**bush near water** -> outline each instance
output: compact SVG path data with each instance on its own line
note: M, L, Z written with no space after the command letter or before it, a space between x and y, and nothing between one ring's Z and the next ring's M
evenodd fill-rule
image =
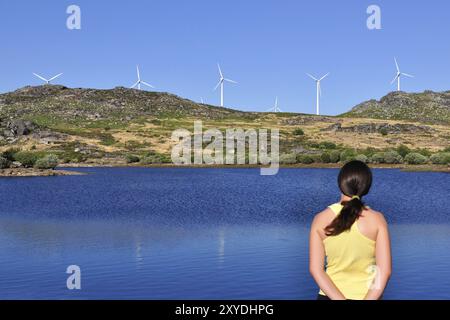
M423 164L446 165L450 165L450 150L435 153L422 149L412 150L406 146L402 145L394 149L380 150L369 148L363 150L351 149L341 149L337 146L330 145L332 151L323 147L328 144L324 144L315 146L317 150L308 150L304 153L295 154L297 153L280 154L280 164L309 164L320 163L324 164L335 163L345 163L352 160L358 160L370 164L400 164L419 165Z
M16 168L21 167L25 168L48 169L52 169L56 168L59 162L59 159L57 155L51 153L47 153L28 151L23 151L16 149L9 149L0 154L0 169L5 169L13 167Z

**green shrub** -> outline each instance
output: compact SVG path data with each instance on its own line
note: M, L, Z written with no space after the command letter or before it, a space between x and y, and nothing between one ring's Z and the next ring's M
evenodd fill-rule
M161 164L165 162L165 160L163 156L155 154L151 155L148 155L144 157L140 160L141 163L145 165L154 164Z
M16 161L15 156L21 150L14 148L10 148L2 153L1 156L2 157L6 159L11 162L14 161Z
M403 159L403 158L397 151L391 150L393 151L388 151L384 153L384 162L388 164L397 164L402 163Z
M294 154L282 154L279 160L281 164L296 164L297 162L296 155Z
M314 159L313 157L309 155L304 155L302 154L297 156L297 162L304 164L310 164L314 163Z
M446 147L443 151L444 152L450 152L450 147Z
M426 149L422 148L420 149L418 149L413 152L418 153L426 157L430 157L432 154L432 152Z
M363 154L367 156L370 159L374 153L375 154L377 151L377 149L371 147L367 147L364 151L363 149Z
M100 138L100 142L102 145L109 146L113 145L117 142L116 141L112 135L108 133L105 133L101 134L99 138Z
M405 160L408 164L412 164L414 165L419 164L423 164L427 162L428 160L429 159L425 156L419 153L408 153L410 154L406 155Z
M136 163L140 161L140 158L138 156L134 155L126 155L126 159L127 163Z
M4 157L0 157L0 169L4 169L9 168L10 164L10 161Z
M304 135L304 131L300 128L298 128L293 131L293 135L298 136L302 136Z
M340 155L340 161L343 162L347 162L353 160L354 160L357 155L355 151L351 149L347 149L347 150L342 151Z
M378 164L385 163L384 154L385 153L376 153L372 155L370 159L372 163L374 163Z
M399 154L404 158L408 153L411 153L411 149L408 147L402 144L403 145L398 146L396 150L398 153Z
M328 150L332 150L337 148L336 144L332 142L324 141L325 142L320 142L319 144L319 148L322 149Z
M338 163L340 160L340 156L341 152L338 150L334 150L330 152L330 163Z
M323 163L322 159L321 154L311 154L310 156L316 164L317 163Z
M50 154L48 155L38 159L35 164L34 167L38 169L52 169L56 168L57 165L59 160L57 156L53 154Z
M326 163L330 163L331 161L331 157L330 153L326 152L323 152L320 157L321 157L321 162Z
M439 153L435 154L430 157L430 161L434 164L439 164L441 165L450 164L450 152L446 152L442 153Z
M316 149L320 147L320 144L317 142L312 141L308 141L306 145L307 147Z
M386 128L384 128L380 129L380 131L381 135L385 136L388 135L388 132Z
M356 156L354 160L360 161L364 163L368 163L369 162L369 158L365 155L364 154L360 154Z
M19 152L14 155L15 162L16 161L17 161L21 163L23 167L29 168L33 167L38 159L38 157L36 154L29 152Z

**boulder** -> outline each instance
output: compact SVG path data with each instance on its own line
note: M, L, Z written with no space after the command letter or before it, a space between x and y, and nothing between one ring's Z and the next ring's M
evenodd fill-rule
M10 137L15 137L26 136L32 133L33 131L37 129L36 125L30 121L24 120L12 120L7 123L6 128L8 129L4 130L5 136Z

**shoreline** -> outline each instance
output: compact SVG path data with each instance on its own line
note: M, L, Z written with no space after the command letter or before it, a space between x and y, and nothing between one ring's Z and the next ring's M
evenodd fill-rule
M17 177L40 177L61 176L65 176L84 175L84 173L75 171L63 170L58 169L54 170L48 169L21 168L20 168L10 168L6 169L0 169L0 178Z
M79 164L64 164L57 167L62 168L97 168L95 167L102 168L102 167L109 168L196 168L200 169L215 168L219 169L222 168L255 168L257 169L262 168L265 166L257 165L193 165L195 164L187 165L161 164L142 165L138 164L129 164L119 163L109 164L101 163L103 164L93 163L81 163ZM437 165L429 164L419 165L397 164L368 164L373 169L399 169L406 172L445 172L450 173L450 165ZM339 169L344 165L339 163L333 164L316 164L307 164L279 165L280 169L288 168L309 169Z
M262 166L256 165L187 165L183 166L171 164L156 164L150 165L122 164L116 163L112 164L86 163L81 164L63 164L54 170L42 170L31 168L18 168L0 169L0 178L9 177L39 177L62 176L85 175L86 173L66 169L99 168L182 168L205 169L211 168L216 169L228 168L233 169L257 169L262 168ZM450 173L450 166L442 165L416 165L394 164L390 165L386 164L369 165L373 169L398 169L404 172L433 172ZM342 164L313 164L309 165L303 164L296 164L294 165L280 165L280 169L338 169L342 167Z

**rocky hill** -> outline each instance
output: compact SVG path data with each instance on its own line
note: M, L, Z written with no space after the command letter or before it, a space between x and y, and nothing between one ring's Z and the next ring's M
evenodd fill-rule
M404 145L413 150L439 152L447 150L450 145L450 93L436 93L428 92L421 94L392 93L379 101L369 101L358 106L342 117L335 117L288 113L247 112L201 104L167 93L141 91L119 87L112 90L74 89L61 86L45 85L36 87L27 87L8 93L0 94L0 168L6 164L14 166L25 165L30 166L38 160L51 155L49 161L55 164L55 157L60 163L76 164L110 165L139 162L143 164L170 162L171 151L174 144L171 137L174 130L183 128L193 132L193 122L201 119L205 128L216 128L223 132L229 128L256 129L278 128L280 132L280 153L291 158L299 154L310 154L315 159L325 151L365 150L370 154L376 150L390 150Z
M173 117L182 116L193 116L208 119L219 119L234 116L247 116L243 112L201 104L166 93L142 91L120 87L110 90L82 89L73 89L56 85L43 85L45 86L27 87L12 92L0 95L0 117L5 118L27 118L46 115L66 120L100 120L104 119L129 120L138 118L142 116L169 116Z
M360 104L355 107L349 112L341 115L347 117L372 118L378 119L397 120L407 120L417 122L440 124L450 124L450 91L439 93L430 91L426 91L422 93L416 93L394 92L389 94L378 101L374 100L367 101Z

